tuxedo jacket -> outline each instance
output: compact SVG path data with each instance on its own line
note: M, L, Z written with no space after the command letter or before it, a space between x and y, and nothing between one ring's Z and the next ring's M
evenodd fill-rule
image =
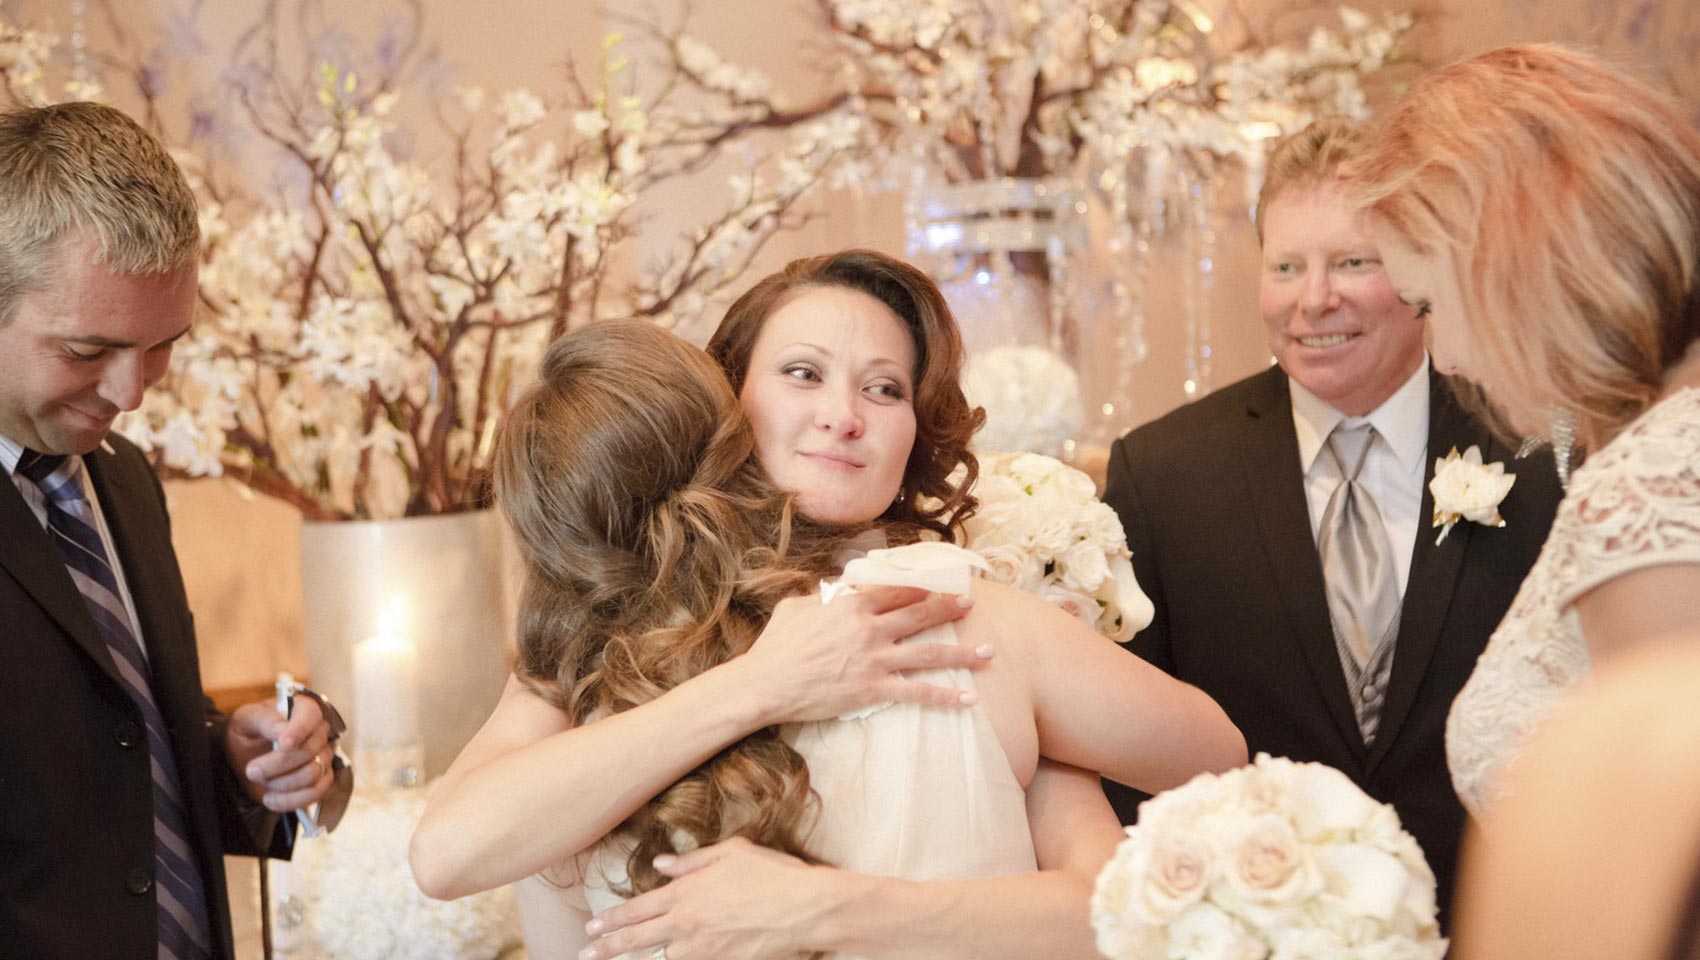
M150 767L142 716L118 679L111 656L58 552L8 476L0 486L0 908L0 956L48 960L93 957L150 959L157 955L153 812ZM195 852L205 879L215 957L233 954L223 853L287 853L289 833L246 799L223 753L223 722L202 693L193 625L171 540L163 490L140 452L114 435L103 449L84 457L138 616L152 672L152 688L174 749Z
M1377 735L1367 747L1360 735L1333 636L1321 567L1310 521L1286 375L1276 366L1129 433L1112 447L1105 498L1124 523L1138 580L1155 604L1155 620L1129 643L1135 652L1213 697L1244 733L1249 751L1324 763L1343 771L1376 800L1392 804L1434 868L1443 917L1449 903L1464 815L1447 770L1444 735L1449 708L1541 549L1561 495L1550 454L1513 459L1515 453L1459 407L1445 378L1431 372L1427 459L1416 542L1394 546L1412 552L1395 651ZM1499 509L1506 525L1496 529L1461 521L1437 547L1429 485L1436 457L1479 444L1486 462L1502 461L1517 480ZM1106 786L1123 822L1132 822L1141 796L1114 783Z

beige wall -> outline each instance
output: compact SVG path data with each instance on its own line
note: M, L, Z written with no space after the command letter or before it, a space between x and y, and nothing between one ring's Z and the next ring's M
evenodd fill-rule
M296 519L285 507L244 497L218 481L170 485L176 538L201 630L205 681L210 688L265 682L279 669L303 672ZM1560 40L1589 43L1694 101L1700 87L1700 5L1671 0L1642 9L1635 0L1448 0L1430 5L1412 43L1423 62L1433 64L1511 41ZM495 90L519 84L542 92L556 87L566 56L594 64L607 21L592 0L510 0L499 5L425 0L426 32L455 68L455 80ZM822 43L806 0L697 0L692 31L736 61L763 65L798 100L821 86ZM1218 286L1211 305L1217 386L1269 363L1256 310L1256 249L1248 226L1226 210L1220 219ZM821 218L795 234L779 237L758 263L753 277L794 255L858 243L902 253L900 198L839 196L824 201ZM1180 403L1183 362L1178 287L1173 282L1152 292L1150 359L1137 370L1136 417L1147 420ZM200 4L198 24L205 49L194 50L179 40L168 57L168 103L191 87L214 89L226 52L260 5L258 0ZM1298 9L1283 0L1206 1L1220 13L1223 34L1301 35L1322 7ZM720 171L648 200L644 253L660 245L679 224L694 220L723 181ZM185 36L170 24L188 0L111 0L134 48L148 50L159 36ZM350 37L370 39L382 31L387 4L314 5L321 15L332 8ZM4 15L26 23L67 25L68 0L6 0ZM1177 244L1158 250L1158 274L1172 276L1184 266ZM683 0L660 0L645 5L612 5L678 16ZM116 41L97 13L90 40L97 50ZM1383 100L1414 72L1394 72L1375 94ZM1380 0L1362 5L1373 12L1409 6ZM1221 193L1236 204L1241 191L1231 183Z

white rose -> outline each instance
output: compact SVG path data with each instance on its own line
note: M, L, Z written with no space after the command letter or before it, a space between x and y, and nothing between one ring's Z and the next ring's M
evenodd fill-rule
M1059 514L1055 509L1045 509L1035 518L1037 522L1028 530L1027 544L1040 556L1053 559L1061 557L1077 540L1072 523L1066 512Z
M1084 508L1082 518L1084 522L1084 534L1107 553L1127 554L1127 546L1125 529L1114 509L1099 501L1093 501Z
M1196 903L1169 925L1170 956L1198 960L1259 960L1266 954L1263 945L1249 935L1231 915L1206 901Z
M1104 551L1095 544L1088 541L1081 541L1070 546L1057 559L1058 571L1061 577L1061 584L1069 590L1094 595L1110 574Z
M1272 935L1272 950L1269 960L1357 960L1359 954L1348 946L1339 936L1324 928L1281 929Z
M1483 464L1480 448L1472 445L1459 457L1437 458L1435 473L1429 485L1437 511L1456 514L1467 520L1482 524L1497 525L1502 523L1497 509L1515 483L1515 475L1506 474L1502 463Z
M1227 846L1223 870L1225 899L1250 921L1261 927L1273 926L1301 901L1315 894L1322 888L1322 877L1287 819L1278 815L1266 814L1252 819Z
M998 545L975 549L986 562L988 568L987 579L1032 592L1039 587L1043 574L1043 567L1030 551L1008 545Z
M1214 868L1214 852L1207 842L1195 835L1164 831L1138 839L1142 855L1133 862L1137 870L1129 908L1140 919L1153 924L1166 924L1203 898L1209 886Z

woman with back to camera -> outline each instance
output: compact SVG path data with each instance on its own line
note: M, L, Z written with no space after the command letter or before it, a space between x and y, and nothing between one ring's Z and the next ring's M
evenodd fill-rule
M1161 678L1038 600L981 584L968 622L969 640L959 647L890 644L918 620L903 608L880 615L875 591L822 606L817 599L786 600L752 650L629 710L579 727L551 703L516 685L437 791L415 841L414 867L428 893L451 896L526 876L586 849L674 781L739 737L777 722L825 719L901 695L959 704L961 691L892 677L891 670L972 662L973 652L990 635L1001 652L978 673L994 688L1016 669L1001 666L1016 647L1055 642L1059 657L1075 641L1115 656L1113 666L1143 676L1107 702L1080 699L1076 690L1055 726L1065 731L1099 710L1106 723L1073 743L1062 737L1045 751L1159 788L1244 760L1243 743L1207 697ZM974 422L955 382L961 347L936 287L911 267L877 254L852 251L798 262L760 284L735 305L711 347L729 370L754 427L759 458L781 488L797 491L800 513L844 525L884 518L941 529L968 499L944 479L965 457ZM868 928L905 936L927 954L975 956L1090 952L1084 905L1091 873L1119 835L1092 776L1037 761L1034 745L1012 736L1009 759L1026 794L1040 866L1087 864L1067 877L1051 869L976 893L965 912L966 932L942 921L939 905L963 899L961 890L906 888L888 900L915 914L914 921L890 914ZM682 859L679 870L714 856L714 871L772 877L776 862L735 847L712 848ZM766 916L739 922L805 926L803 885L787 881ZM853 882L850 876L815 869L801 879ZM1035 615L1056 639L1023 635ZM916 507L917 491L945 505L926 514ZM739 943L755 957L767 948L745 936ZM1077 851L1103 842L1084 862Z
M1500 48L1419 79L1382 126L1370 153L1345 170L1351 197L1371 218L1386 264L1401 296L1428 311L1436 363L1479 383L1504 434L1549 439L1563 464L1571 442L1588 457L1573 473L1544 550L1455 704L1448 723L1448 755L1455 786L1474 815L1490 810L1502 791L1506 773L1560 695L1588 671L1590 662L1686 632L1700 619L1700 293L1700 136L1677 104L1594 57L1552 44Z

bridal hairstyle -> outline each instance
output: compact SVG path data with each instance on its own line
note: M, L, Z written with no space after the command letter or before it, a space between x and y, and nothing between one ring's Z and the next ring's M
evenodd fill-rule
M826 286L857 290L883 303L906 327L917 351L913 404L916 421L916 436L898 498L879 519L929 531L952 540L954 528L971 515L978 503L970 492L977 477L978 464L968 447L973 434L986 421L983 409L970 407L960 385L964 354L959 329L939 288L926 274L903 261L872 250L852 249L793 261L765 278L734 302L707 345L707 352L722 366L735 394L741 392L747 376L752 350L769 317L802 291ZM954 483L951 474L960 468L966 472Z
M703 352L647 322L609 321L590 325L556 340L544 357L540 382L518 400L497 442L493 477L497 501L513 527L525 568L515 672L531 689L580 724L631 708L747 650L781 598L806 592L820 577L832 575L843 529L830 531L791 515L791 497L775 490L755 461L753 435L722 372ZM735 835L807 859L802 840L816 807L804 759L768 728L728 746L636 812L616 832L636 841L628 865L631 895L662 884L652 861L660 853L682 852Z
M1663 389L1662 378L1700 333L1700 136L1675 102L1592 55L1554 45L1508 46L1431 73L1417 81L1377 133L1367 154L1346 167L1350 201L1424 254L1438 254L1459 280L1467 339L1494 409L1488 411L1501 433L1547 435L1554 414L1574 417L1578 445L1595 449L1652 404Z
M1319 120L1281 141L1273 150L1267 162L1265 177L1257 201L1254 219L1255 232L1260 244L1263 240L1266 210L1279 195L1289 190L1308 190L1334 183L1341 166L1364 151L1367 141L1361 129L1353 120L1338 117Z
M164 147L130 118L116 109L95 103L75 102L0 112L0 238L0 326L8 322L20 298L41 285L62 240L81 230L95 245L95 260L124 275L166 273L194 263L200 243L195 199L183 175Z

